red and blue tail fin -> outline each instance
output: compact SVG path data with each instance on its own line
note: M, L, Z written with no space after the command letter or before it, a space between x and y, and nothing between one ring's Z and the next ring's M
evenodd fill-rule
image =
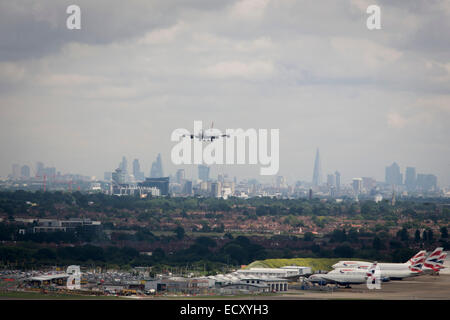
M420 256L422 257L418 257L414 262L414 259L409 267L410 271L414 273L421 273L424 265L425 260L425 256Z
M412 265L416 262L423 258L425 258L426 252L425 250L421 250L406 262L406 264L411 265Z
M443 263L445 258L447 254L444 252L442 247L438 247L427 257L424 263L424 267L429 268L435 271L438 271L443 268Z

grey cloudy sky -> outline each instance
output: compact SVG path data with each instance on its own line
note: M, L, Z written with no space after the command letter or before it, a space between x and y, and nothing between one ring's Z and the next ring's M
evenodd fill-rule
M68 30L66 8L75 1L14 1L0 0L0 176L10 174L12 163L33 164L39 160L64 172L75 172L100 177L116 168L124 154L130 163L138 157L147 175L157 153L161 151L166 172L174 172L177 167L170 163L171 133L176 127L192 130L194 120L202 120L206 126L213 120L217 128L280 128L280 173L291 181L312 179L315 148L320 147L324 174L340 170L345 182L354 177L369 176L384 181L384 167L397 160L403 170L414 165L419 173L437 173L440 185L450 185L450 1L389 1L385 0L313 1L278 0L95 1L81 0L75 2L81 7L81 30ZM259 166L214 167L214 174L221 172L242 177L258 176ZM368 30L366 9L371 3L381 6L381 30Z

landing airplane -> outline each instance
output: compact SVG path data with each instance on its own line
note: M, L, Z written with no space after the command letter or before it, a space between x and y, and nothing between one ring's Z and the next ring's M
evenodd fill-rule
M214 135L206 133L213 130L213 126L214 124L213 121L210 128L205 130L201 129L201 131L196 135L193 133L187 135L185 134L182 135L182 137L190 137L191 139L198 138L200 142L201 141L213 141L216 139L223 137L230 137L230 135L224 134Z

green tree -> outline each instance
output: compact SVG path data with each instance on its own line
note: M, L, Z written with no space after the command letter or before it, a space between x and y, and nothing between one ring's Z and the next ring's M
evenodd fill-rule
M417 228L415 232L415 237L414 241L416 242L420 242L421 241L421 237L420 232Z
M431 242L429 243L433 242L433 237L434 239L433 232L431 229L429 229L427 234L427 238L428 242Z
M207 247L216 247L217 245L216 241L213 239L209 237L203 236L196 238L195 242L200 245Z
M446 239L448 238L448 232L447 227L444 226L440 228L441 236L441 238Z
M183 227L181 226L177 226L175 230L176 236L178 240L182 240L183 239L185 235L185 231Z
M152 255L155 259L155 260L159 261L165 258L165 254L164 250L160 248L156 248L153 252Z
M347 241L354 243L358 241L359 235L356 229L352 228L351 228L348 233L347 239L349 240Z
M380 238L376 236L373 240L373 244L372 245L375 250L380 250L385 249L385 248L384 244Z
M408 231L404 226L402 229L397 232L397 237L402 241L408 241L409 239Z
M235 243L232 243L225 246L224 252L230 256L231 260L238 264L243 264L247 262L247 252L239 245Z
M306 241L313 241L314 239L314 234L311 232L306 232L304 235L303 240Z
M425 229L422 234L422 239L425 243L426 242L428 241L427 231Z
M354 249L352 248L348 245L342 245L340 246L339 246L334 249L334 253L336 257L350 258L353 257L354 253Z

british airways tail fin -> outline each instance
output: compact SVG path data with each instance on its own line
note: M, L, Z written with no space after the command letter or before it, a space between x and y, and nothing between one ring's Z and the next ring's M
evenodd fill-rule
M438 271L443 268L443 261L445 258L447 254L444 252L442 247L438 247L427 257L424 263L424 267L429 268L435 271Z
M414 264L416 262L425 257L426 253L426 251L424 250L422 250L420 251L408 260L405 264L410 265Z
M425 260L425 256L424 256L417 258L414 262L413 260L411 264L409 267L410 271L414 273L420 273L423 271L422 269L424 265Z

